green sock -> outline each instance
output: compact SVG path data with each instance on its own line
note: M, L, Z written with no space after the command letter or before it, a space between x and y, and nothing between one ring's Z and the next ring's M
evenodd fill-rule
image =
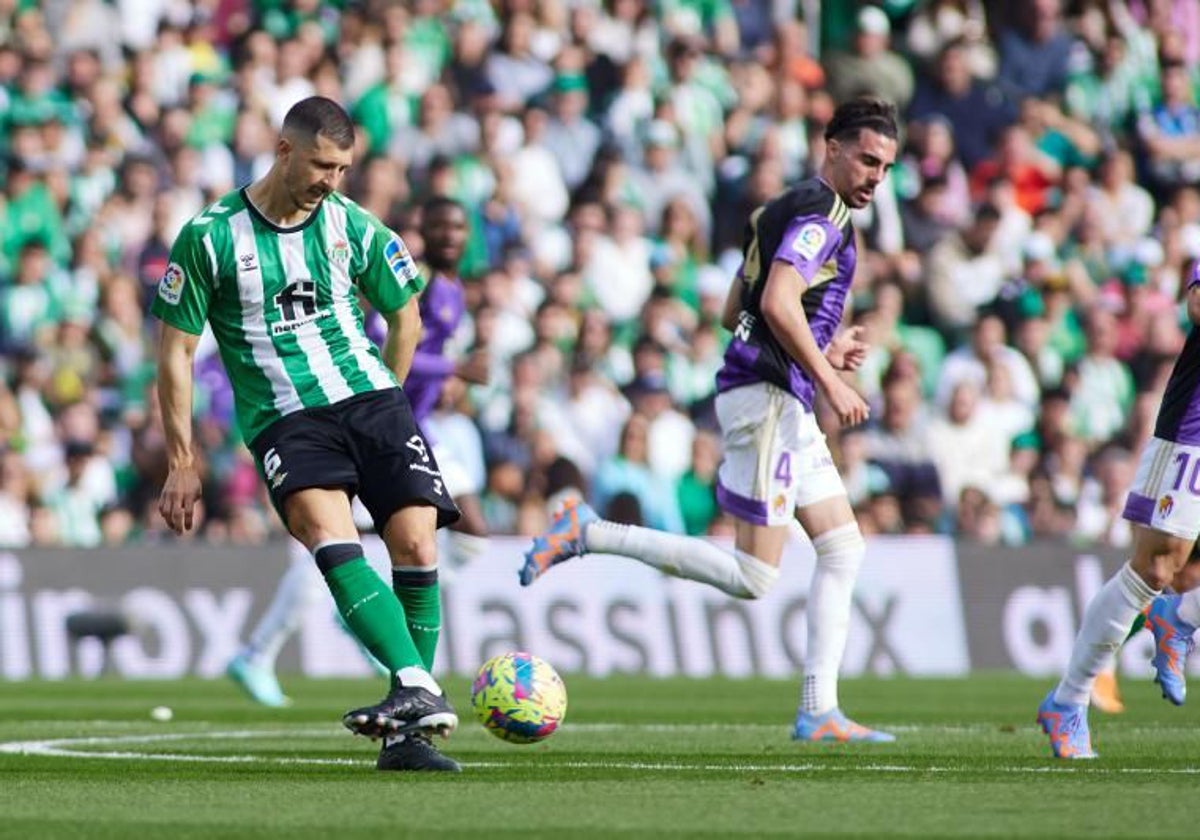
M394 594L361 555L356 559L337 565L326 574L326 582L342 617L358 639L393 675L400 669L412 666L423 667L422 657L407 628L404 608Z
M393 567L393 590L404 609L409 633L427 670L432 671L440 632L441 616L440 591L437 568L405 567Z
M1147 621L1146 613L1139 613L1136 617L1126 638L1127 641L1139 632L1145 625Z

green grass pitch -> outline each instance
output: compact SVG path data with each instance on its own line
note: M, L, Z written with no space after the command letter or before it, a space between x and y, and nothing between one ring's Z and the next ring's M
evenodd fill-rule
M446 681L463 721L444 749L465 764L465 773L451 777L377 773L373 767L376 745L347 733L338 723L342 711L382 695L379 682L284 679L295 707L273 711L254 706L225 681L0 683L0 838L142 838L476 836L879 836L1196 837L1191 795L1200 779L1200 732L1194 707L1170 708L1150 682L1124 681L1128 713L1114 718L1092 713L1099 761L1055 762L1033 722L1037 704L1052 681L989 674L966 680L853 680L842 683L842 705L862 722L892 729L900 739L893 745L794 744L787 735L798 688L790 681L591 679L566 675L570 704L564 729L539 746L509 745L485 733L470 714L466 681ZM153 722L148 712L158 704L174 707L172 722Z

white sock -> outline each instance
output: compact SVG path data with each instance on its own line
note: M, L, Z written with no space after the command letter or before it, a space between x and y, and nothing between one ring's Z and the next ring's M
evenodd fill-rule
M1138 614L1158 593L1150 588L1127 562L1101 589L1086 609L1067 669L1055 692L1054 701L1060 704L1076 706L1088 705L1096 675L1110 666L1132 623Z
M1181 594L1180 600L1177 611L1179 618L1188 624L1194 627L1200 627L1200 589L1193 589Z
M587 551L612 554L636 559L667 574L708 584L737 598L752 598L764 595L778 577L778 569L744 553L730 554L702 539L666 533L648 528L599 521L588 525L583 536Z
M416 666L409 666L399 669L396 673L396 677L399 684L405 687L418 687L423 688L435 695L440 696L444 692L430 673L424 669Z
M445 556L451 569L457 569L467 565L477 558L485 555L489 546L489 539L485 536L478 536L448 529L443 529L446 536L446 551Z
M827 531L813 540L817 558L808 600L807 615L808 641L800 709L813 714L823 714L838 706L837 686L838 674L845 648L851 614L853 590L865 551L865 543L855 522Z
M242 652L254 666L273 670L280 650L284 644L298 629L308 608L322 597L325 587L321 576L313 560L308 556L295 560L285 572L279 582L269 607L252 632L248 643Z

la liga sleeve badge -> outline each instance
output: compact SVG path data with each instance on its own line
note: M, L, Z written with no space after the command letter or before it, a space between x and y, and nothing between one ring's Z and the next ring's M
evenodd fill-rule
M166 303L174 306L179 304L186 279L182 266L172 261L167 267L159 284L158 293L159 297Z
M809 260L815 259L826 241L827 235L823 226L816 222L811 222L802 226L796 234L791 244L792 249L801 256Z

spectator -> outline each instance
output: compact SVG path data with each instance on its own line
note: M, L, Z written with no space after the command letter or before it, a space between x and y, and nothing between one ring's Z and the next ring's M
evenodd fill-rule
M971 72L976 78L990 79L996 74L996 53L987 39L987 27L986 12L980 0L930 0L919 5L909 21L906 36L906 51L916 59L920 68L925 69L932 65L946 44L961 39L965 47Z
M690 468L676 481L676 493L685 531L689 535L706 535L719 512L716 497L716 476L721 457L720 441L718 437L710 431L701 430L696 433L692 443L692 455Z
M1004 275L1003 263L991 245L999 224L1000 213L993 205L985 203L977 209L973 223L960 233L954 232L941 239L927 256L926 265L930 309L939 324L956 337L973 324L978 308L993 301L1000 290Z
M1013 185L1017 206L1034 217L1048 206L1050 189L1059 183L1062 176L1062 167L1048 155L1036 148L1024 126L1012 125L1002 132L995 155L978 163L971 171L971 187L973 199L983 200L989 185L999 177L1004 177Z
M850 502L855 511L867 506L872 496L884 492L888 486L888 477L880 467L867 459L866 446L866 435L862 429L850 428L841 432L837 451L839 470Z
M975 383L964 381L956 385L944 415L931 420L929 436L938 443L931 453L937 472L943 500L948 510L953 510L963 490L969 486L988 487L1004 472L1008 460L1009 436L996 435L980 411L980 394Z
M610 503L619 495L628 494L638 502L643 522L648 527L675 533L683 533L683 522L671 481L651 470L647 460L649 454L648 441L651 421L643 415L633 414L626 422L622 430L618 453L601 464L593 478L591 502L598 511L608 511Z
M927 181L933 181L941 185L938 204L932 208L933 217L946 226L963 228L971 221L969 184L966 172L956 156L951 124L943 117L937 114L924 121L911 123L909 129L909 147L902 159L898 174L909 186L903 196L909 198L921 189Z
M891 26L886 13L878 7L866 5L857 14L857 29L852 52L833 52L825 62L830 91L836 102L844 102L858 95L869 94L881 97L893 103L903 112L913 95L913 75L911 66L898 54L890 50Z
M1063 93L1067 80L1068 62L1072 49L1072 39L1061 18L1061 0L1019 0L1013 20L1014 24L1004 29L997 40L1000 60L998 80L1010 89L1017 98L1029 96L1040 97Z
M101 511L109 501L90 492L84 482L85 472L95 452L92 444L86 441L68 441L65 448L66 480L62 487L48 494L47 504L55 518L58 538L64 546L85 548L98 546L102 540L99 518Z
M28 470L17 452L6 449L0 456L0 547L8 549L28 547L32 539L30 531L31 505L33 490Z
M1136 462L1129 451L1118 447L1107 447L1096 457L1092 473L1083 483L1077 504L1077 515L1073 535L1074 539L1127 549L1132 542L1131 524L1122 516L1128 488L1134 477Z
M904 518L922 519L928 522L935 521L941 510L941 491L936 464L933 460L934 442L921 400L918 382L911 374L885 377L883 388L883 408L880 418L866 432L866 454L871 463L879 467L887 477L889 490L904 501Z
M625 392L635 414L648 421L646 463L656 477L676 481L687 469L692 459L691 453L695 430L691 421L674 407L667 385L667 381L661 372L649 371L634 379L626 388Z
M1129 370L1115 356L1118 338L1117 320L1113 313L1097 304L1088 311L1086 321L1087 350L1078 367L1078 383L1071 398L1071 414L1074 429L1088 443L1102 443L1110 440L1124 428L1134 401L1134 386Z
M996 313L984 311L972 329L970 342L956 349L946 357L940 373L935 401L938 406L947 406L955 387L962 381L972 382L981 389L986 381L988 365L994 360L1008 368L1016 399L1026 406L1036 406L1039 396L1039 388L1028 362L1017 350L1007 345L1005 324Z
M600 145L600 131L586 115L588 97L586 81L583 76L575 74L560 74L555 80L553 86L553 114L546 126L542 143L554 156L567 189L574 190L584 181L591 169L593 160Z
M1187 67L1181 63L1171 62L1161 66L1162 101L1138 121L1137 132L1146 167L1160 196L1181 185L1200 183L1200 111L1193 99L1191 82Z
M942 51L933 72L918 81L908 112L910 119L925 121L935 116L943 117L952 125L954 143L959 159L969 169L988 157L994 142L1003 128L1013 123L1017 116L1015 108L1006 95L998 86L972 77L964 42L950 41Z
M520 109L534 97L547 89L553 81L553 71L544 59L534 54L532 47L536 24L532 15L519 11L512 14L505 20L498 49L489 56L486 63L486 76L503 109L511 111Z

